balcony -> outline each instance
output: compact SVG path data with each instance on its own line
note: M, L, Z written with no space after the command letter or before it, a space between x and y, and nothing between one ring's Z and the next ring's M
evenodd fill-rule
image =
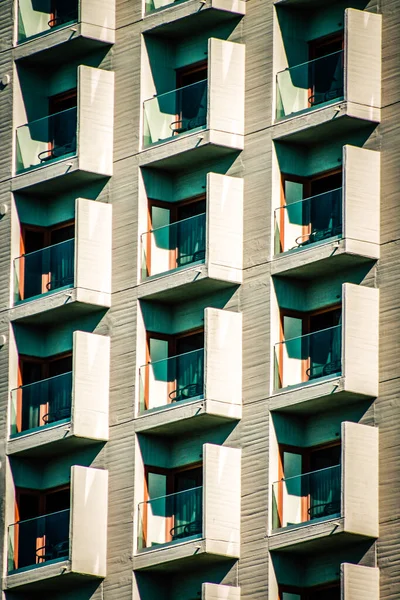
M350 8L345 11L344 51L339 51L296 65L290 65L281 60L276 79L276 122L273 135L274 139L290 139L294 142L314 142L323 136L338 135L373 124L379 123L381 118L381 51L382 45L381 32L382 16ZM303 40L295 40L299 43L305 44Z
M60 64L68 58L77 57L114 43L115 39L115 0L108 1L102 0L70 0L66 2L62 0L55 0L46 12L46 7L39 5L32 0L18 0L18 26L14 59L44 65Z
M139 368L139 397L138 416L135 422L135 432L150 431L155 435L171 436L201 427L206 428L241 419L242 408L242 314L207 307L204 314L205 332L205 347L200 349L148 363Z
M203 487L199 487L153 499L139 504L139 524L138 551L148 548L202 537L203 529L203 518L202 505Z
M274 388L270 403L270 409L290 412L315 413L348 403L375 397L378 393L378 367L376 359L378 352L378 340L379 290L353 284L345 283L342 287L342 318L343 324L279 342L274 347Z
M182 561L193 566L208 559L212 562L216 555L221 559L231 560L239 557L240 549L240 472L241 450L210 444L203 444L203 486L142 502L138 506L138 520L137 549L134 558L134 570L161 570L175 569Z
M112 175L113 149L114 73L81 65L78 68L78 106L73 108L26 123L22 122L16 129L16 149L15 172L12 182L13 191L23 191L27 193L39 193L47 195ZM26 119L26 114L21 112L19 120Z
M328 549L331 544L348 544L363 539L378 537L378 462L379 458L378 441L378 429L350 422L342 422L342 455L341 464L301 475L280 480L272 484L272 518L269 550L289 549L295 551L300 549L309 550Z
M73 371L15 388L11 392L10 421L10 432L6 453L31 456L40 455L51 455L70 447L84 446L108 440L109 367L110 341L108 337L83 332L75 331L73 335Z
M245 45L211 38L208 47L208 79L164 93L158 94L150 73L147 82L146 91L148 95L143 104L143 138L140 165L172 170L181 170L182 166L197 165L199 161L223 156L243 149L244 123L244 77ZM225 111L227 106L231 107L229 111Z
M158 227L141 235L141 281L138 292L139 298L149 298L162 302L174 302L179 300L182 293L188 298L242 283L243 251L243 180L210 172L207 176L207 185L206 212L192 217ZM169 222L171 212L165 209ZM164 205L173 207L172 203Z
M54 322L55 315L61 318L79 314L84 315L109 308L111 304L111 252L112 206L104 203L78 198L75 205L75 238L67 240L21 256L14 260L14 306L10 312L11 321L32 322Z
M332 273L378 259L380 255L380 153L346 144L343 148L343 186L336 189L291 203L287 203L274 210L274 226L275 238L272 271L274 275L287 276L308 279L324 274ZM280 197L280 190L275 188L275 197Z
M8 562L7 575L3 581L4 589L28 592L43 589L51 590L60 585L81 585L86 580L103 578L106 574L108 471L78 466L72 466L71 471L71 500L69 509L14 523L8 527Z

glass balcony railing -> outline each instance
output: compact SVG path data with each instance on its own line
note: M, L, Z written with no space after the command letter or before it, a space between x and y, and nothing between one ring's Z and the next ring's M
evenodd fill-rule
M157 11L175 4L184 2L186 0L146 0L145 5L145 13L146 15L152 12Z
M151 230L141 236L142 252L142 279L191 265L205 261L206 239L206 215L204 213L174 223Z
M53 10L49 10L50 2L43 2L39 3L34 0L19 0L18 5L18 44L25 41L78 21L78 0L54 0L51 4Z
M17 148L16 159L16 174L41 166L75 155L77 148L77 108L75 107L31 122L25 125L18 127L16 131L16 144Z
M69 558L69 536L70 510L66 509L61 511L18 522L8 527L8 572L30 567L42 565L51 561L66 560Z
M277 120L342 99L344 95L344 73L343 62L344 54L342 50L331 54L284 70L277 74L277 101L276 116Z
M138 546L139 550L186 539L193 537L201 537L203 525L202 512L202 487L197 487L192 489L156 498L139 504L139 517Z
M155 143L171 139L180 134L205 127L207 119L207 79L199 82L183 87L173 91L158 95L144 102L144 140L143 142L145 147Z
M342 234L342 187L303 200L287 204L275 210L275 254L295 249L308 247L312 244L323 241Z
M337 465L305 474L284 479L273 484L273 501L272 528L277 529L291 526L320 519L332 518L341 514L341 466Z
M24 255L14 260L14 267L15 283L14 287L15 293L15 303L68 286L74 285L74 238Z
M341 373L342 368L341 359L341 324L333 327L283 341L275 345L275 390L289 386L294 385Z
M11 436L46 427L71 418L72 378L72 371L43 380L22 386L11 391Z
M146 410L165 406L169 404L202 398L204 394L204 348L172 357L148 363L139 369L140 391L140 405L139 409L141 412Z

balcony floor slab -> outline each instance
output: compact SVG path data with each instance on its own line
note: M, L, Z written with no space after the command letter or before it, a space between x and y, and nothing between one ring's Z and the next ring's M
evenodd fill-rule
M183 167L197 166L200 163L224 157L235 152L240 152L244 146L244 136L211 130L205 129L191 133L187 133L147 147L142 150L139 155L139 167L149 166L162 169L169 171L181 171Z
M186 0L179 3L173 3L164 9L150 13L144 17L142 33L148 35L153 34L159 37L172 37L175 39L188 36L203 30L204 31L213 26L219 25L233 19L239 19L245 14L246 4L244 0L226 0L223 2L215 2L215 0L205 0L205 2L198 0Z
M153 571L164 572L182 572L182 569L188 568L192 569L209 565L214 565L218 562L235 561L237 557L219 555L207 552L206 548L207 544L205 539L200 539L188 541L162 548L146 551L136 554L133 558L133 570Z
M274 411L285 412L295 414L315 414L342 406L372 399L372 396L367 395L346 390L345 377L341 376L301 385L289 387L275 392L271 395L269 405L270 411Z
M90 313L108 310L111 305L111 295L80 288L69 288L33 299L19 304L9 309L9 320L13 322L20 322L36 324L54 324L55 319L62 320L86 315Z
M28 592L34 593L44 591L48 592L60 590L60 585L64 589L70 589L80 586L85 581L97 580L99 578L89 575L71 572L71 560L65 560L34 568L19 571L6 576L3 580L3 589L8 590Z
M287 277L294 277L300 279L313 279L320 276L330 274L352 268L361 265L366 264L379 258L379 245L358 242L356 248L353 243L353 240L341 239L337 239L305 248L284 253L275 256L272 262L271 269L272 275Z
M305 144L311 144L320 143L322 138L336 138L364 128L371 131L381 120L380 109L372 107L357 105L344 101L340 101L323 108L317 108L301 114L290 116L274 123L272 130L272 140L277 141L284 140L292 143Z
M241 407L237 405L229 405L225 403L217 402L210 402L206 400L198 400L191 402L186 402L182 404L175 403L157 411L142 414L137 417L134 424L136 433L150 433L153 435L160 435L164 437L171 437L184 432L189 433L201 432L228 422L235 422L241 418Z

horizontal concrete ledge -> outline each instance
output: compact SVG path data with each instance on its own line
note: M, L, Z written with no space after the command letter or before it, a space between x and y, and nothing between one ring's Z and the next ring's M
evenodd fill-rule
M282 6L286 6L291 7L289 6L303 7L310 8L314 6L321 6L321 0L275 0L274 5L278 7ZM328 5L333 4L337 0L324 0L323 5Z
M160 275L159 277L150 278L142 282L138 286L138 298L143 298L156 300L162 302L171 303L176 301L182 297L183 292L186 299L193 298L209 293L230 287L234 287L241 284L235 282L209 278L207 265L203 264L198 264L188 268Z
M221 132L213 130L203 129L192 133L184 134L157 144L144 148L139 155L139 166L150 166L154 168L161 168L170 171L180 171L184 167L197 165L202 162L222 157L233 152L240 152L244 147L244 136Z
M8 440L6 448L6 454L24 456L32 458L60 455L84 447L105 442L106 440L93 439L78 437L73 434L71 421L50 427L45 427L41 430L29 433L12 438Z
M272 275L289 277L294 277L304 279L312 279L316 277L337 272L349 268L367 263L378 259L380 250L378 245L359 242L355 245L353 240L343 239L337 239L306 248L283 253L274 257L271 266L271 271ZM359 253L355 253L356 249Z
M66 191L84 185L110 177L111 173L95 173L85 170L78 157L67 158L44 166L39 166L31 170L14 176L11 180L11 190L14 192L22 191L26 194L40 194L44 196L52 196L56 192Z
M88 52L93 51L105 45L112 45L115 41L115 31L104 27L82 23L73 23L55 31L50 31L34 38L25 41L15 46L13 50L13 57L15 61L24 61L32 64L41 65L62 64Z
M358 105L344 101L340 101L323 108L319 108L275 122L272 128L272 138L274 141L285 140L296 143L313 143L320 142L322 136L335 138L343 134L358 130L362 128L369 127L373 128L381 121L380 109Z
M90 313L108 309L111 305L111 295L91 290L87 290L82 288L65 288L63 290L45 295L39 298L24 302L9 309L9 320L13 322L15 321L38 324L47 323L54 323L55 318L62 319L85 315Z
M226 556L206 552L207 540L199 539L172 545L167 547L144 551L133 556L133 570L140 570L172 572L178 572L185 568L195 568L209 564L213 565L219 562L235 561L238 557Z
M315 523L305 523L293 528L287 528L271 532L268 538L268 548L270 551L277 550L290 549L290 551L298 551L301 545L309 549L316 545L320 546L321 542L328 548L333 539L344 532L344 517L337 517L326 521Z
M186 0L179 3L173 3L169 6L144 16L143 20L142 31L143 34L152 34L160 36L179 38L235 18L240 18L246 13L246 2L243 0L206 0L204 3L199 0Z
M341 376L293 387L287 388L273 393L270 397L269 404L269 411L276 411L301 414L314 414L348 404L352 404L358 401L365 401L371 397L364 394L347 391L345 384L345 378Z
M39 592L43 590L47 592L59 590L61 585L63 589L71 589L82 584L84 581L88 581L102 579L91 575L72 572L70 560L66 560L55 563L46 565L42 565L36 568L29 569L8 575L3 580L3 590L17 590L21 589L21 592ZM62 582L59 578L62 577Z
M161 435L165 437L177 435L177 433L203 431L220 425L225 422L241 420L242 407L238 405L230 405L226 403L204 400L197 400L192 402L186 402L183 404L175 403L157 411L141 414L134 421L135 433L150 432L155 435Z

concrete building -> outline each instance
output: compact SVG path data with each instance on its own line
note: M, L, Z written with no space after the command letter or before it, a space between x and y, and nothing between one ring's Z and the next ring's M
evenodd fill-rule
M399 510L400 444L398 343L400 322L397 282L400 269L399 230L400 115L399 92L400 4L395 0L2 0L0 6L0 335L0 478L3 600L398 600L400 596Z

